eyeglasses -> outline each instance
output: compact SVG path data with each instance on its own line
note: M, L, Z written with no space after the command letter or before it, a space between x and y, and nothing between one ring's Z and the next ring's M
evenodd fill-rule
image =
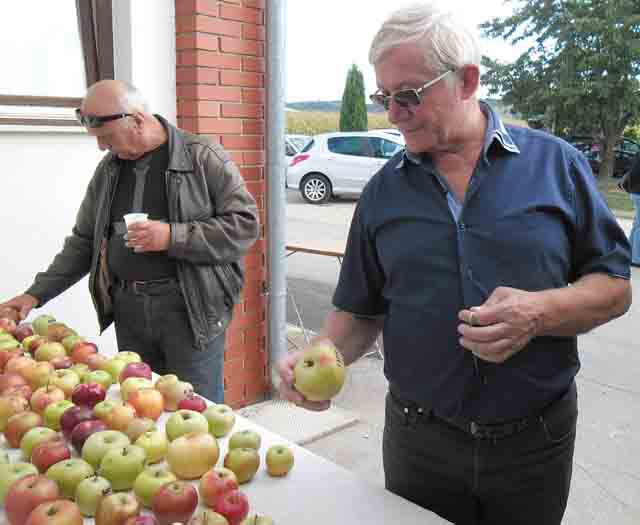
M447 75L455 71L452 68L434 79L428 82L421 87L416 89L406 89L400 90L390 95L386 95L377 92L371 95L370 96L370 100L374 103L381 106L386 110L390 108L391 99L402 108L414 107L420 105L423 92L428 88L447 76Z
M76 117L79 123L85 127L90 128L97 128L102 127L105 123L127 117L133 115L129 113L124 113L101 116L89 115L83 115L79 107L75 112Z

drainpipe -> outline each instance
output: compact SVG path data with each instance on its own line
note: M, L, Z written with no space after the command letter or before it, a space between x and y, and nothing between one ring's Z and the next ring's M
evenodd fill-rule
M286 247L286 201L285 182L286 168L285 145L285 57L286 0L268 0L266 4L266 148L267 168L266 172L267 190L267 226L268 252L267 257L268 279L268 347L272 384L277 385L278 381L274 366L287 352L286 311L287 302L286 265L285 253Z

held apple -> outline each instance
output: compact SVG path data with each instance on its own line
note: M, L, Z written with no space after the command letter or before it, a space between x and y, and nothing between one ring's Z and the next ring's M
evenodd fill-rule
M43 422L42 416L32 411L24 411L10 417L7 421L7 425L4 433L8 444L12 448L18 448L22 438L30 429L37 427L42 426Z
M185 434L192 432L202 432L207 433L209 428L207 420L201 413L190 410L178 410L169 417L166 422L165 428L168 438L171 441Z
M344 384L346 372L343 360L335 346L329 340L323 340L303 350L294 368L294 386L305 398L311 401L327 401L334 397L340 390Z
M31 475L38 475L37 468L32 464L24 462L18 462L16 463L0 464L0 505L4 505L6 496L12 484L22 478Z
M230 436L228 446L229 450L236 448L254 448L255 450L259 450L261 443L261 437L256 431L246 429L244 430L235 432Z
M219 449L216 438L207 432L193 433L189 433L177 438L169 444L166 459L171 471L180 479L196 479L201 477L204 473L215 465L219 457Z
M130 445L130 439L123 433L118 431L108 430L92 433L85 442L82 448L81 454L83 459L93 466L94 468L98 468L103 458L109 450L122 448Z
M129 393L128 401L135 409L139 417L148 418L155 421L161 416L164 410L164 399L161 393L154 388L143 388Z
M52 466L57 463L71 458L71 452L65 441L61 435L57 434L54 438L44 440L36 445L33 449L31 455L31 463L37 468L40 473L45 473Z
M70 440L73 447L77 453L81 453L85 441L93 434L100 431L109 430L103 421L96 419L90 420L81 422L75 426L71 434Z
M43 413L44 422L46 426L57 431L60 430L60 420L64 412L73 406L74 406L72 402L66 399L61 401L49 404L45 409Z
M207 471L200 480L199 487L199 494L204 504L213 508L219 496L231 490L238 489L239 485L234 472L226 468L221 467L217 467Z
M58 485L64 498L72 499L74 497L78 484L83 480L94 475L94 470L90 464L83 460L78 458L72 458L57 463L51 466L46 472L46 476L55 481Z
M109 481L102 477L98 476L91 476L81 481L76 488L75 496L75 500L82 514L88 517L94 517L101 499L111 493L111 487Z
M36 508L39 504L60 499L60 493L57 484L45 476L39 475L30 475L22 478L12 484L7 493L5 511L9 525L23 525L27 519L32 510Z
M39 426L29 430L22 438L20 442L20 448L25 459L30 461L32 450L40 443L48 439L51 439L57 435L55 431L47 427Z
M170 525L176 522L186 523L194 513L198 504L198 496L196 488L189 483L181 481L175 481L164 485L157 491L152 499L152 510L161 525Z
M249 482L255 475L258 470L260 462L260 457L258 451L252 448L236 448L228 451L224 460L224 467L232 470L235 474L239 484L243 484Z
M249 509L249 504L247 496L240 490L233 490L226 493L222 494L216 503L214 510L227 518L229 522L234 524L239 523L248 515Z
M128 490L132 488L137 477L143 471L147 464L146 453L143 448L133 445L128 445L122 448L114 449L109 450L102 459L97 473L108 480L111 484L113 490L117 491Z
M232 408L224 404L212 404L203 413L209 424L209 432L217 438L225 437L232 429L235 423L235 415Z
M149 430L140 435L134 444L143 448L147 454L147 460L150 465L164 460L168 450L169 442L165 430L160 428L160 429Z
M37 506L29 515L24 525L83 525L83 518L76 503L62 499L43 503Z
M166 484L177 480L175 475L163 466L158 465L147 468L139 474L134 483L133 491L144 507L151 508L152 498L159 489Z
M281 477L287 475L294 465L294 456L292 450L288 447L284 445L274 445L268 449L265 459L268 474L274 477Z
M139 501L133 494L125 492L123 493L116 493L108 495L102 498L97 509L95 519L95 525L123 525L129 518L139 516L141 508Z

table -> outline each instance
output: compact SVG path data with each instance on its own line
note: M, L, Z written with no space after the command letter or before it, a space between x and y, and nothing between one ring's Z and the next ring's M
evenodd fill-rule
M434 514L380 487L358 478L347 470L314 454L259 425L237 414L233 431L251 429L256 431L263 437L260 451L261 465L254 479L240 488L249 498L251 514L258 513L267 514L273 518L276 525L342 525L352 524L435 525L449 523ZM295 464L291 472L283 478L272 478L266 472L264 461L266 450L274 444L286 444L294 451ZM227 450L228 438L218 439L220 454L217 466L221 466ZM118 386L111 386L108 398L120 399ZM18 461L21 455L20 449L11 449L9 453L13 461ZM163 426L170 414L165 412L158 421L159 426ZM8 449L3 435L0 439L0 452ZM6 523L5 511L0 508L0 523ZM84 518L85 525L95 524L92 518Z
M341 266L344 255L345 247L343 242L330 244L307 241L303 243L291 243L286 245L286 257L299 253L304 253L331 257L335 257ZM301 329L307 343L309 342L309 337L293 294L289 293ZM374 355L384 360L382 336L380 334L374 343L374 349L364 355Z

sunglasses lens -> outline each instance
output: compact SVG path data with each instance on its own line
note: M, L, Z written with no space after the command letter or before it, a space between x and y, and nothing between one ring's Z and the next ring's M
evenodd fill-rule
M389 97L386 96L381 94L374 94L370 96L370 100L374 103L384 108L384 109L388 109L389 107Z
M415 106L419 105L421 101L419 96L415 89L409 89L396 92L393 96L395 102L399 105L404 108L411 106Z

